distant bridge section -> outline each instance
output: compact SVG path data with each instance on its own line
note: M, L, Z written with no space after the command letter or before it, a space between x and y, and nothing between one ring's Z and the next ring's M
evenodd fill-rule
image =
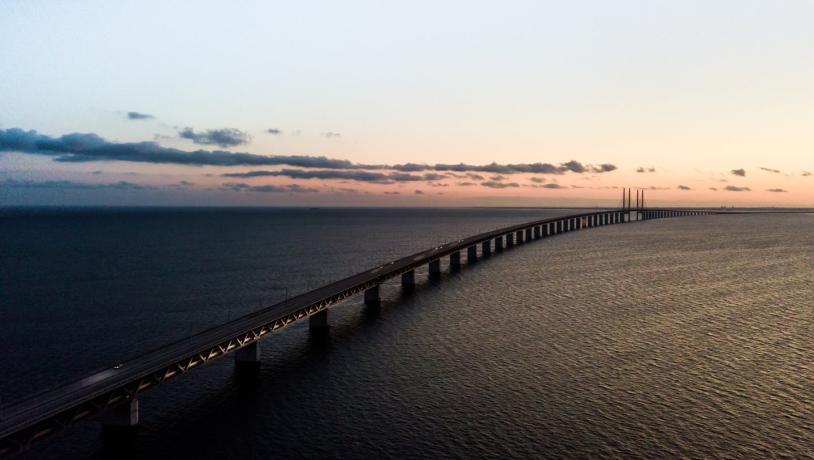
M603 226L663 218L730 213L726 211L682 209L638 209L596 211L557 217L501 228L445 244L393 261L321 287L173 343L116 366L96 372L81 379L23 400L4 408L0 422L0 456L23 450L37 440L80 421L95 417L108 426L128 427L138 424L138 397L142 392L232 352L238 366L258 365L260 357L260 339L297 321L308 318L312 328L326 327L329 307L355 294L364 293L365 304L376 304L380 301L379 286L392 278L400 277L403 289L413 289L416 280L415 269L427 265L431 279L441 275L441 259L448 257L451 270L460 266L463 252L469 263L515 246L569 232Z

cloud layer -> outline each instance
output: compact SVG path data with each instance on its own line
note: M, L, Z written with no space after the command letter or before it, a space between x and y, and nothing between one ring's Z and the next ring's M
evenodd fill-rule
M483 180L482 176L474 173L512 174L519 173L551 174L584 173L598 174L617 170L613 164L587 165L574 160L557 165L548 163L506 164L493 163L484 165L463 164L438 164L432 165L411 163L391 165L369 165L353 163L347 160L333 159L322 156L272 156L216 150L185 151L161 146L155 142L110 142L93 133L75 133L54 137L16 128L0 130L0 151L13 151L31 154L51 156L57 161L66 162L127 161L132 162L205 166L265 166L282 165L309 168L368 170L390 170L402 172L437 172L468 173L473 180ZM247 134L237 130L212 130L199 133L186 127L179 135L200 144L210 144L228 147L248 142Z

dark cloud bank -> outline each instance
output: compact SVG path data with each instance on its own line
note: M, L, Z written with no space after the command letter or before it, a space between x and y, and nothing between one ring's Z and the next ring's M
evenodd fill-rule
M317 188L304 187L297 184L281 185L258 185L256 186L244 183L224 183L221 188L222 190L240 192L280 193L318 193Z
M265 166L282 165L306 168L324 168L338 170L390 170L408 173L425 172L468 173L477 181L483 178L478 173L506 174L525 173L543 174L588 173L598 174L617 170L613 164L587 165L574 160L557 165L548 163L475 165L469 164L436 164L432 165L412 163L389 165L369 165L353 163L347 160L332 159L322 156L272 156L217 150L198 150L190 152L161 146L155 142L110 142L93 133L75 133L54 137L16 128L0 130L0 151L10 151L49 156L60 162L123 161L162 164L173 164L197 166ZM197 143L225 147L240 145L249 141L248 134L230 129L196 132L190 128L185 128L180 135Z
M88 183L63 180L35 181L25 180L7 179L1 183L3 188L28 189L58 189L63 190L67 189L82 190L152 190L154 187L123 181L112 183Z

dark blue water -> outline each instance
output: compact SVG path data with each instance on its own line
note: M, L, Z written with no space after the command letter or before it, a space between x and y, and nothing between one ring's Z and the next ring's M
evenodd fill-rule
M369 311L355 298L332 309L328 333L310 333L306 325L295 325L263 341L263 366L257 374L236 374L230 359L223 359L141 396L142 427L133 439L110 441L94 423L84 423L44 442L21 458L279 458L616 457L751 457L811 455L814 330L814 217L777 215L767 219L757 216L712 216L645 222L569 234L516 248L402 296L396 283L386 287L383 308ZM291 295L419 250L478 232L562 212L524 209L360 210L128 210L8 211L0 217L1 359L3 402L8 401L234 317Z

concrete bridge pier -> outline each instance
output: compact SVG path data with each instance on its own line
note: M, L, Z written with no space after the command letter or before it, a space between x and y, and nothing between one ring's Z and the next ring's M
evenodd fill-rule
M500 252L503 250L504 244L504 240L503 236L499 236L495 238L495 248L496 252Z
M528 242L532 240L533 238L532 234L533 230L534 229L530 227L526 229L525 230L525 241Z
M235 362L238 367L255 367L260 365L260 355L261 349L259 340L255 340L250 343L238 349L235 353ZM325 320L327 323L327 309L326 309L316 314L325 313ZM312 322L315 315L311 315L311 320Z
M403 290L411 290L415 288L415 270L411 270L401 274L401 282Z
M524 243L524 232L521 230L515 232L515 240L517 245Z
M364 291L364 304L371 306L377 306L381 303L380 294L380 285L376 285ZM324 310L326 314L326 324L327 322L327 310ZM314 315L311 317L313 321Z
M99 421L104 428L121 429L136 427L139 422L139 406L137 398L132 398L125 402L106 409L99 417Z
M555 233L560 234L558 233L563 233L565 224L564 220L560 220L556 222L555 223Z
M491 253L491 240L487 240L482 243L481 247L482 255L485 257L490 255Z
M460 251L456 251L451 253L450 254L449 258L450 262L450 270L459 270L461 267L461 256Z
M436 259L429 262L428 266L429 268L429 278L435 280L440 279L441 275L441 266L440 259Z
M514 245L514 235L513 233L510 233L506 234L506 246L507 248L515 246Z
M477 260L477 246L475 245L467 248L467 263L470 264L475 263Z

